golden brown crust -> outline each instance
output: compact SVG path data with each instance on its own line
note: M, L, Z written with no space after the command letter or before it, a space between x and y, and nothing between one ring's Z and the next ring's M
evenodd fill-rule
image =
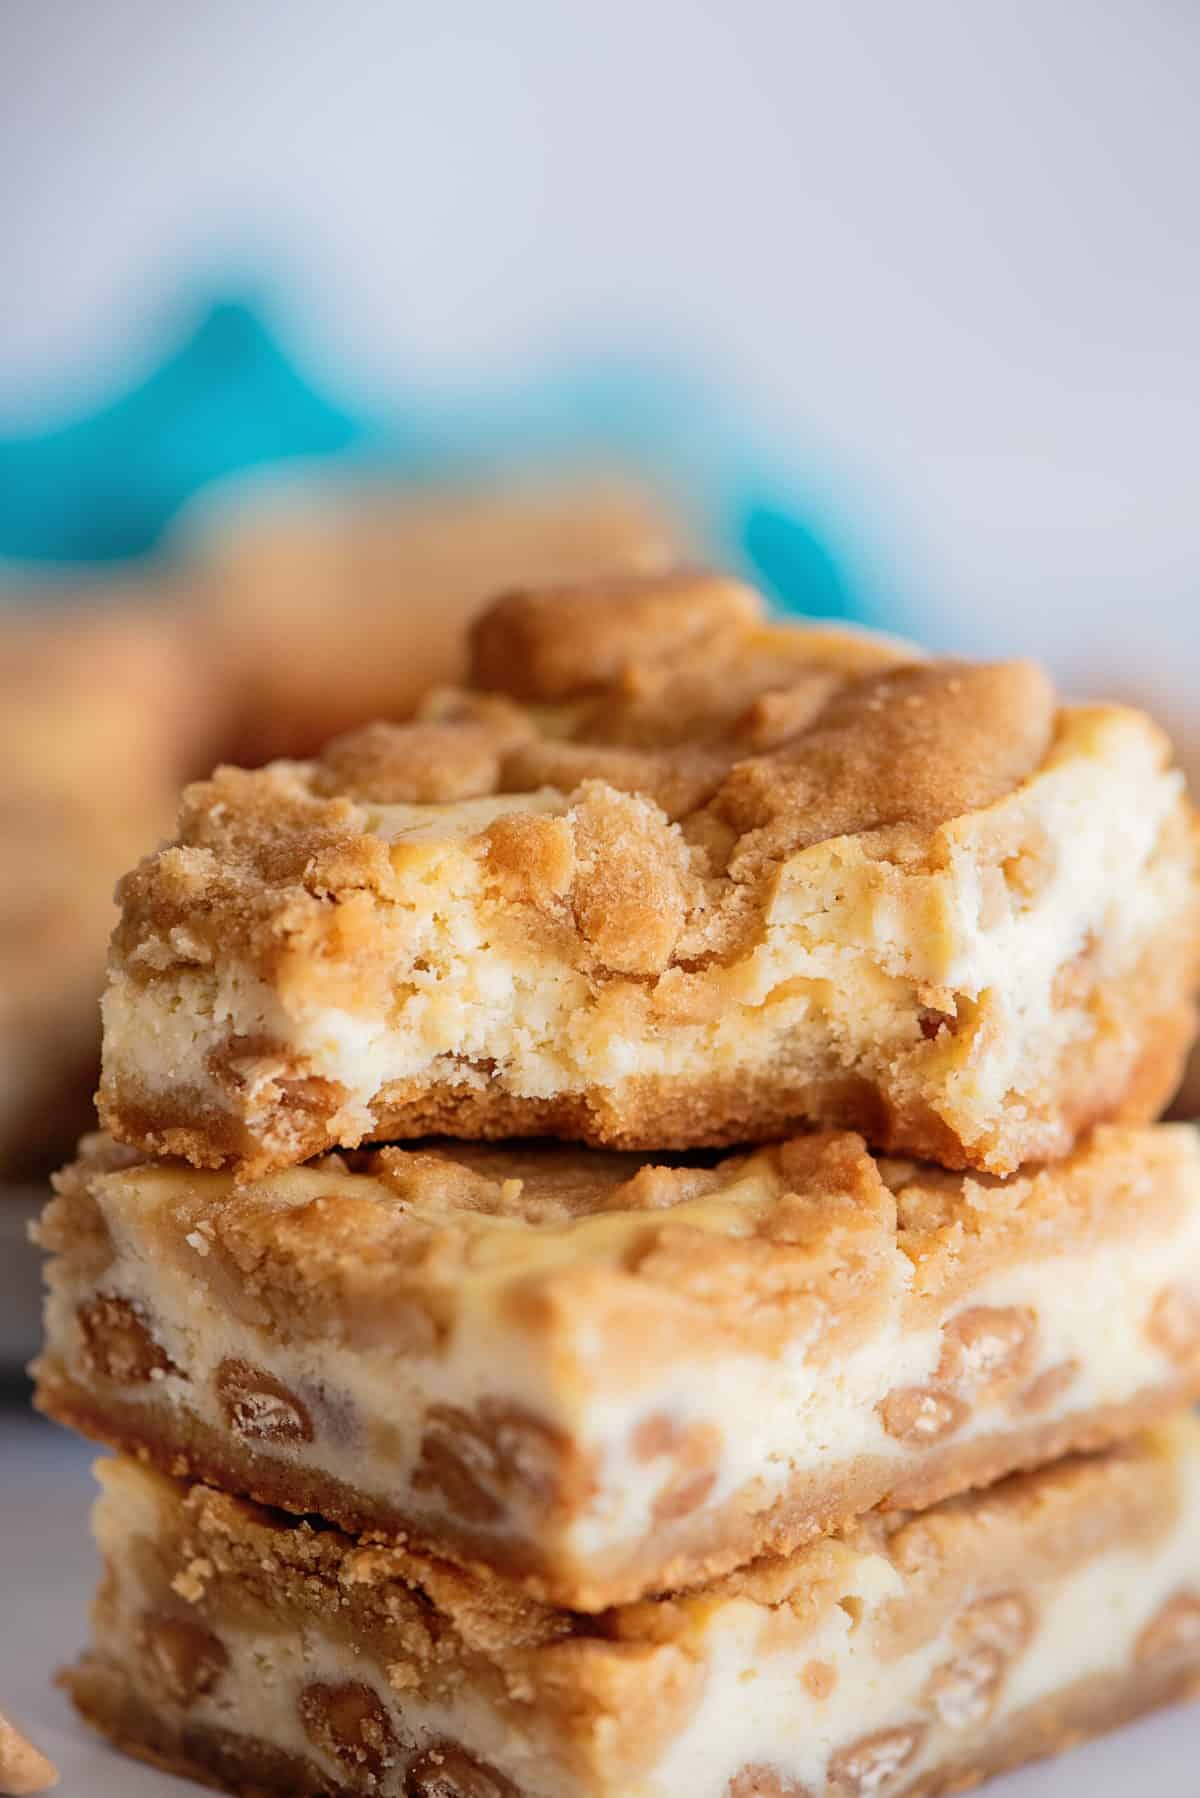
M128 1225L167 1266L183 1254L191 1280L212 1285L222 1306L295 1336L371 1344L388 1336L387 1320L405 1307L423 1308L437 1338L448 1331L480 1265L509 1280L514 1307L589 1305L603 1327L606 1296L626 1315L630 1279L646 1285L656 1308L668 1297L692 1309L685 1323L721 1353L732 1344L774 1352L798 1326L814 1355L840 1354L867 1334L899 1251L908 1324L920 1329L963 1303L993 1274L1112 1241L1145 1244L1177 1229L1196 1206L1195 1140L1185 1127L1100 1127L1063 1162L1000 1179L874 1156L856 1133L817 1130L749 1153L672 1162L580 1148L439 1142L358 1152L246 1184L155 1165L99 1135L84 1139L79 1160L58 1176L39 1234L72 1278L96 1279L108 1266L106 1211L133 1208ZM602 1216L612 1221L604 1232L562 1237L562 1225ZM981 1314L968 1312L948 1348L969 1356L965 1332ZM1003 1364L1008 1383L1035 1370L1011 1353ZM585 1280L589 1273L619 1275L621 1291ZM713 1200L712 1216L674 1208ZM185 1252L199 1231L206 1248L200 1260ZM148 1211L139 1191L167 1200ZM652 1352L643 1328L638 1355ZM1028 1331L1012 1349L1032 1348Z
M833 837L905 826L916 832L931 831L951 818L988 807L1040 767L1051 744L1057 710L1053 690L1040 670L1026 662L977 667L950 662L892 670L859 679L831 697L809 727L774 753L739 761L713 799L713 812L738 834L729 865L736 878L755 867Z
M700 1588L758 1555L790 1555L832 1530L848 1528L873 1505L905 1512L922 1510L970 1489L984 1489L1019 1470L1036 1469L1066 1454L1098 1451L1170 1416L1197 1395L1196 1379L1168 1383L1122 1404L1091 1409L1051 1423L1032 1421L1021 1431L944 1446L897 1480L895 1465L867 1456L840 1469L796 1476L768 1507L753 1485L713 1511L661 1526L638 1558L622 1549L619 1572L607 1577L600 1562L585 1569L559 1567L533 1543L503 1538L455 1517L439 1519L436 1542L417 1518L386 1509L311 1465L275 1461L235 1436L220 1434L193 1416L84 1391L45 1360L39 1370L37 1408L63 1425L181 1479L195 1479L297 1516L319 1515L366 1539L411 1543L415 1551L441 1554L480 1578L498 1575L537 1602L593 1613L636 1601L644 1591Z
M677 573L633 583L511 595L489 607L476 629L476 679L516 700L578 702L564 710L523 712L514 705L436 693L426 707L429 721L344 738L314 764L309 788L357 800L424 788L434 732L442 768L453 768L464 797L528 788L533 748L546 758L573 744L569 790L597 778L613 783L615 751L630 754L628 792L656 784L655 769L677 767L681 749L704 755L713 790L705 809L733 834L728 864L735 875L827 838L905 825L920 833L994 802L1039 768L1052 744L1056 699L1043 673L1028 663L983 666L946 662L905 666L905 653L881 640L759 625L757 597L738 583L718 575ZM784 713L779 701L798 691L800 708ZM681 719L675 684L685 685L688 703ZM669 670L670 688L658 691L660 665ZM782 735L768 741L767 716Z
M738 581L720 574L680 570L639 580L599 581L576 587L513 591L490 602L471 632L471 678L473 685L529 702L559 702L606 690L631 670L698 655L720 654L762 620L763 608L758 595Z

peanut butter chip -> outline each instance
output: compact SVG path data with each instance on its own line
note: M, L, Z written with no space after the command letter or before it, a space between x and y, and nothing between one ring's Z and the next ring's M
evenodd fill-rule
M59 1783L59 1770L0 1712L0 1794L5 1798L22 1798L48 1790Z
M943 1350L937 1373L939 1382L982 1401L994 1400L1029 1377L1035 1356L1036 1314L1028 1308L979 1306L965 1310L947 1322L943 1334Z
M517 1788L502 1774L480 1762L454 1743L441 1743L427 1749L410 1764L405 1779L404 1798L518 1798Z
M230 1358L223 1361L217 1371L217 1392L231 1429L245 1440L272 1443L312 1442L314 1435L313 1425L307 1407L282 1381L242 1360Z
M126 1297L101 1295L79 1306L76 1314L81 1336L84 1358L96 1374L122 1384L142 1384L176 1370L166 1353L154 1339L144 1315Z
M957 1657L934 1672L925 1689L924 1700L947 1729L959 1730L980 1725L990 1716L999 1693L1004 1673L1004 1663L998 1651L983 1644L963 1649Z
M953 1393L931 1386L897 1388L881 1403L880 1412L885 1431L896 1439L915 1444L933 1445L946 1439L960 1429L969 1415L969 1407Z
M885 1798L898 1789L898 1781L922 1747L926 1732L925 1724L912 1724L879 1731L834 1754L828 1766L828 1798Z
M1147 1334L1151 1343L1179 1365L1188 1364L1200 1351L1200 1298L1193 1292L1180 1286L1171 1286L1164 1289L1155 1301L1146 1326Z
M710 1496L717 1482L718 1474L716 1468L707 1468L692 1474L684 1473L673 1478L656 1497L652 1509L653 1518L659 1523L678 1520L700 1508Z
M338 1761L356 1784L366 1790L373 1789L376 1781L395 1756L395 1739L383 1704L369 1686L357 1681L335 1685L314 1683L306 1687L299 1698L300 1717L306 1734L313 1745Z
M186 1708L198 1697L212 1691L228 1665L228 1653L220 1639L204 1626L190 1619L149 1614L140 1621L139 1638L148 1680L163 1697Z
M1025 1650L1032 1636L1035 1622L1032 1604L1023 1593L1013 1591L991 1595L967 1607L956 1620L953 1630L955 1654L932 1673L925 1687L923 1701L944 1727L955 1730L980 1727L995 1710L1010 1663Z
M635 1455L642 1463L663 1457L671 1462L671 1470L653 1502L652 1513L656 1522L676 1521L700 1508L710 1496L718 1480L722 1440L720 1430L712 1423L694 1422L682 1427L663 1414L652 1414L641 1421L630 1438Z
M838 1684L837 1670L828 1661L814 1660L807 1663L802 1670L801 1678L806 1691L813 1697L822 1701L830 1697Z
M997 1594L978 1600L964 1611L958 1620L955 1629L957 1639L968 1644L985 1645L995 1649L1007 1659L1012 1659L1027 1647L1033 1635L1036 1620L1032 1603L1024 1593L1014 1591Z
M446 1404L429 1408L413 1483L417 1490L437 1492L452 1511L470 1522L497 1523L514 1503L546 1512L571 1501L574 1484L570 1443L562 1434L520 1407L497 1400L484 1400L473 1413Z
M1023 1413L1034 1413L1047 1409L1065 1395L1077 1379L1080 1369L1079 1361L1073 1358L1052 1366L1037 1375L1015 1400L1016 1408Z

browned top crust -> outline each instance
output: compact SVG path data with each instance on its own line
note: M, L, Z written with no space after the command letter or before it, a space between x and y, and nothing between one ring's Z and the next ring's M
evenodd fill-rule
M499 691L526 701L560 701L599 691L619 681L627 668L695 655L698 651L736 645L737 639L762 617L758 595L737 580L713 573L679 570L655 576L513 592L496 598L476 623L471 634L471 683L483 689Z
M739 837L764 831L760 849L777 854L837 835L905 823L928 829L1004 795L1037 767L1051 742L1056 700L1044 674L1025 662L986 667L920 662L898 645L849 633L764 626L759 596L737 581L713 573L678 572L623 582L504 596L483 615L473 634L472 678L477 686L539 704L576 701L567 715L531 715L523 739L501 755L498 791L516 791L548 784L571 789L591 778L656 797L673 817L703 809ZM492 727L515 735L518 720L492 712Z
M395 887L390 848L363 807L447 804L550 787L573 798L575 832L560 818L521 810L478 824L490 873L508 897L545 910L548 928L564 905L601 967L642 975L725 952L747 921L737 896L786 854L836 835L869 832L872 851L888 859L922 862L938 824L1002 797L1039 768L1055 736L1056 700L1046 676L1025 662L987 666L918 661L913 650L866 634L760 623L757 597L736 582L712 575L678 573L611 586L507 596L486 613L475 635L476 672L486 681L556 700L529 707L496 693L446 688L431 695L413 724L375 724L334 741L313 764L280 763L252 775L228 767L186 791L176 844L125 880L118 948L136 952L146 930L202 929L218 919L222 945L270 959L284 940L301 947L308 925L323 934L327 897Z
M903 1256L909 1317L916 1326L961 1301L985 1276L1008 1267L1176 1227L1200 1199L1200 1158L1188 1127L1102 1128L1063 1162L1002 1179L873 1156L853 1132L819 1131L743 1155L659 1159L554 1146L500 1147L453 1142L334 1155L236 1187L230 1175L194 1172L180 1163L147 1162L101 1135L84 1140L80 1160L59 1177L39 1235L45 1248L100 1271L109 1255L106 1181L133 1180L124 1208L131 1228L152 1234L165 1263L184 1255L191 1279L213 1283L222 1300L287 1335L374 1342L426 1352L445 1339L476 1288L511 1295L506 1321L537 1332L585 1309L615 1320L611 1352L617 1353L626 1319L642 1366L654 1356L719 1352L733 1340L769 1352L800 1326L810 1333L810 1353L838 1354L869 1330Z
M859 1125L880 1144L1002 1171L1060 1152L1095 1118L1149 1116L1191 1019L1195 868L1192 818L1162 734L1140 714L1116 707L1063 707L1035 666L931 661L893 641L857 632L763 622L747 589L717 576L678 573L499 600L475 633L479 674L559 697L529 702L478 687L434 690L410 724L377 724L335 740L315 762L280 762L252 774L228 767L185 791L177 838L121 883L100 1103L102 1121L124 1139L251 1173L366 1137L445 1128L491 1133L539 1129L616 1144L687 1146L779 1134L803 1117ZM341 1036L333 1014L372 1021L377 1057ZM1139 971L1152 939L1164 948L1156 984ZM1049 1005L1062 1011L1061 1028L1029 1030Z

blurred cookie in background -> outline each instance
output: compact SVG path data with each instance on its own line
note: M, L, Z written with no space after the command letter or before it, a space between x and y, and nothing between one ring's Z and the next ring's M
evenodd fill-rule
M0 1182L44 1169L90 1126L98 1060L98 1004L116 880L170 831L181 784L221 760L248 763L313 752L336 733L376 718L405 716L429 686L458 677L464 668L466 623L489 597L507 585L661 566L683 553L684 533L658 502L634 486L612 482L469 492L362 487L287 490L285 499L205 507L205 529L180 532L171 569L63 592L61 585L25 586L0 607Z
M33 1173L64 1152L91 1117L99 1048L98 998L114 911L114 881L171 828L179 784L210 761L217 727L211 678L191 655L174 610L141 593L97 587L73 597L32 591L0 610L0 1180Z
M194 616L202 650L215 655L235 718L225 757L246 764L315 753L331 736L372 719L404 717L431 685L459 680L465 671L465 627L486 601L508 586L664 567L684 554L689 536L660 500L631 484L613 481L468 490L368 486L297 490L257 505L236 502L225 512L207 500L181 539L197 570Z

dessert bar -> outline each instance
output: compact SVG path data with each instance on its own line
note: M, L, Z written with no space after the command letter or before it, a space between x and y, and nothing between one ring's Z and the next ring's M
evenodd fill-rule
M858 1129L877 1147L998 1173L1064 1153L1092 1121L1147 1122L1168 1100L1192 1037L1199 920L1196 824L1164 736L1139 712L1115 706L1064 704L1035 666L931 661L887 638L764 622L754 593L719 576L682 574L502 599L474 630L474 689L435 693L412 725L377 725L334 742L316 761L218 773L186 794L177 839L125 880L106 1003L101 1116L115 1135L148 1151L253 1174L361 1142L436 1133L475 1137L546 1133L606 1146L683 1149L783 1137L806 1121Z
M375 1545L196 1486L189 1489L127 1460L103 1463L94 1527L106 1568L94 1612L94 1647L66 1681L81 1712L126 1751L233 1791L311 1798L791 1798L932 1798L1034 1757L1055 1753L1150 1708L1200 1692L1200 1429L1190 1417L1094 1458L1070 1459L917 1515L873 1516L786 1559L764 1559L693 1595L638 1603L594 1618L548 1609L406 1548Z
M873 1157L851 1133L816 1133L746 1155L669 1166L597 1151L457 1145L334 1156L239 1187L228 1174L146 1163L98 1138L62 1177L41 1232L51 1260L47 1348L38 1368L40 1406L62 1422L165 1468L356 1530L409 1535L465 1562L487 1564L537 1594L582 1610L715 1576L766 1548L785 1550L880 1503L913 1508L1077 1447L1102 1444L1200 1393L1200 1140L1188 1126L1104 1127L1062 1163L1001 1180Z

